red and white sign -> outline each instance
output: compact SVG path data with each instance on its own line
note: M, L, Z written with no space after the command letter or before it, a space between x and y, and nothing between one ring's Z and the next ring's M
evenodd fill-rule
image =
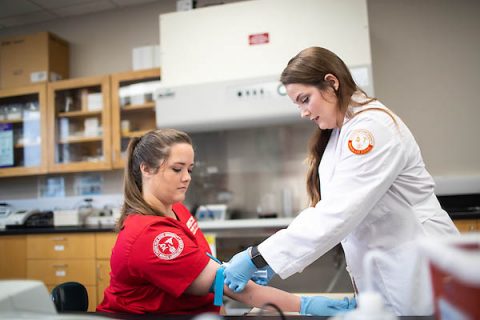
M269 43L269 33L260 33L258 34L253 34L249 35L249 45L256 45Z

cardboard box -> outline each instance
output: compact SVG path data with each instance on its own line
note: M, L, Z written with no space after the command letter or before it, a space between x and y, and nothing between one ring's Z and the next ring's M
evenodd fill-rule
M41 32L29 35L8 37L0 39L0 88L9 88L30 85L36 83L65 79L69 77L69 46L68 42L51 33L45 32Z

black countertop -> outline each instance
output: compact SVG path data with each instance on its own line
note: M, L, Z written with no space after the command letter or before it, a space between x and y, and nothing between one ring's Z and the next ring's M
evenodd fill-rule
M443 209L448 212L448 213L453 220L462 219L480 219L480 196L479 192L474 194L442 196L438 196L438 199ZM67 227L27 227L29 228L22 227L8 228L0 231L0 236L5 235L36 234L63 233L78 233L101 232L114 232L115 230L114 226L69 226Z
M208 314L198 315L170 315L149 314L145 315L125 314L92 313L87 314L94 316L96 315L114 319L135 320L191 320L189 319L195 320L195 317L198 316L199 320L219 320L223 319L228 320L234 320L247 319L251 320L258 319L281 319L281 316L270 315L266 316L251 315L237 316L217 316L213 315L209 317ZM291 320L318 320L329 319L332 317L322 316L312 316L290 315L286 315L285 318ZM412 320L431 320L435 319L434 316L400 316L399 319Z
M112 226L65 226L63 227L30 227L26 228L24 227L20 227L8 228L0 231L0 235L9 235L32 234L39 234L62 233L80 233L103 232L114 232L115 228Z

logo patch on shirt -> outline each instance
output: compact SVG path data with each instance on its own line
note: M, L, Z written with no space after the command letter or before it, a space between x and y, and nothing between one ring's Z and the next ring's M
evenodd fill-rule
M161 259L166 260L171 260L179 256L182 251L184 247L184 243L182 239L176 234L171 232L165 232L160 234L154 239L153 244L153 250L156 256Z
M374 145L374 138L372 134L367 130L363 129L355 130L350 134L348 141L348 146L350 151L355 154L360 155L366 154L372 150Z
M194 235L195 235L198 229L198 224L196 220L192 217L190 217L186 224L186 225Z

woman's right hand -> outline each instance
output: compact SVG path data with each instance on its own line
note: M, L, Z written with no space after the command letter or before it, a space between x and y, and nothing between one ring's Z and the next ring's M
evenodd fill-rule
M310 297L302 296L301 301L300 314L303 315L328 316L333 316L340 313L345 312L352 310L356 308L356 302L355 298L350 298L346 297L340 300L338 299L332 299L320 296L314 296Z

